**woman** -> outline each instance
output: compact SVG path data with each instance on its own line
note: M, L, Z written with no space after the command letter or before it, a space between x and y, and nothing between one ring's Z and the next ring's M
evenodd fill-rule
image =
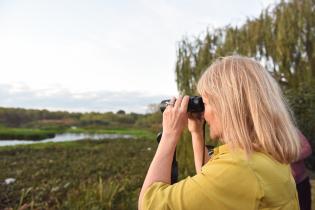
M188 177L175 184L170 185L171 164L174 151L183 130L188 124L187 104L189 99L187 96L172 99L170 104L163 113L163 134L158 148L148 171L139 196L139 210L153 209L157 210L161 209L166 210L170 209L183 210L252 210L256 209L271 210L298 210L299 206L294 180L291 174L289 163L293 162L299 156L300 146L296 130L277 83L259 63L249 58L237 56L231 56L219 59L204 72L198 83L197 89L203 99L205 106L204 118L209 126L211 139L218 139L223 145L216 148L213 155L205 158L206 164L202 167L202 161L204 152L202 132L200 120L193 118L189 119L189 127L192 137L197 174L193 177Z

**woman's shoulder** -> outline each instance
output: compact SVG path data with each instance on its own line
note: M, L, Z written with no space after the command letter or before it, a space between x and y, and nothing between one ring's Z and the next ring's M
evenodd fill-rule
M289 164L283 164L274 159L271 155L266 154L262 152L257 152L255 151L248 156L244 151L240 150L235 150L233 151L225 145L219 147L217 151L214 151L212 156L208 162L203 168L204 172L223 171L223 172L228 171L228 173L232 175L239 174L246 175L247 177L252 176L256 178L260 182L270 182L277 181L282 182L291 179L291 172Z

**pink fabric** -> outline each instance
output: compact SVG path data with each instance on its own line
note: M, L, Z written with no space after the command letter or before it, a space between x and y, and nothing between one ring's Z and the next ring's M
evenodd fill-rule
M299 133L302 148L301 153L299 159L295 162L291 164L292 173L297 184L298 183L299 183L305 179L306 176L307 178L306 170L304 162L304 158L305 159L312 154L312 150L310 145L308 141L304 135L300 132Z

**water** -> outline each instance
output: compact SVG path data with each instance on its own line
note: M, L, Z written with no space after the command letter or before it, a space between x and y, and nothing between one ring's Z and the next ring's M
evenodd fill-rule
M38 141L28 140L0 140L0 146L7 146L25 144L43 143L52 142L58 142L75 141L87 139L93 140L112 139L134 139L135 137L131 135L123 134L98 134L78 133L65 133L61 134L56 134L56 136L55 137L42 140Z

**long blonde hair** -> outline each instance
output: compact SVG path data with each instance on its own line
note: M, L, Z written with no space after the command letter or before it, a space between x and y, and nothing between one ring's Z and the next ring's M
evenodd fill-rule
M281 163L288 163L292 162L298 158L300 151L300 143L296 127L294 122L293 115L283 96L280 88L276 81L262 65L250 58L235 55L218 59L205 71L199 80L197 87L199 94L209 99L209 103L213 105L217 111L219 119L222 125L222 132L221 141L228 144L233 148L242 148L248 155L257 150L267 153Z

